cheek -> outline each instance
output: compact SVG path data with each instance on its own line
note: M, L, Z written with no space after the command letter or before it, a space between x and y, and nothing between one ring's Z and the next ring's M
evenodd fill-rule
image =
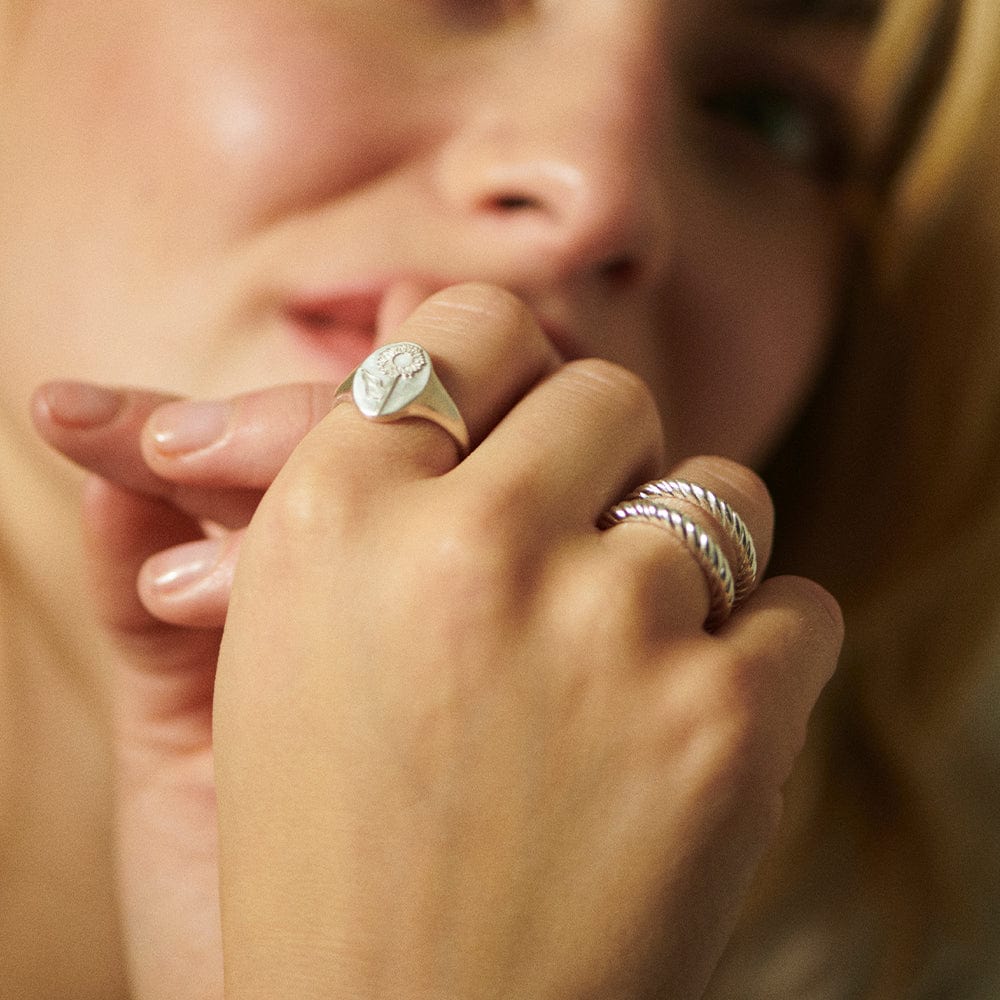
M110 140L125 141L127 161L141 167L144 200L183 231L204 230L218 238L240 235L292 209L308 208L357 186L380 172L407 140L402 124L406 109L385 69L364 59L371 42L342 24L337 31L316 25L299 6L259 1L254 4L236 3L158 5L156 30L144 29L145 45L116 45L119 79L128 83L113 94L105 121ZM178 232L169 234L168 243L176 243Z
M787 430L813 385L827 351L840 284L843 237L837 214L814 198L807 198L800 213L775 213L752 229L730 225L724 238L719 228L705 222L695 229L678 278L683 315L674 314L668 339L670 374L667 392L673 404L670 411L686 452L722 453L755 465L763 461ZM719 254L718 246L727 246L727 254Z
M99 5L38 0L15 60L7 65L0 100L0 266L4 284L0 326L23 334L0 343L0 359L7 377L20 372L26 386L55 372L162 380L163 361L185 347L178 331L195 338L206 322L198 304L212 299L198 282L209 274L218 282L234 248L276 219L318 206L383 168L413 140L407 101L390 97L409 72L403 57L366 67L364 26L318 24L305 13L310 5L274 0L175 0L103 0ZM137 371L137 353L149 371ZM192 314L178 315L178 301Z
M30 155L25 181L41 170L49 191L75 213L144 226L143 241L158 234L162 247L186 246L197 232L210 241L245 232L290 208L311 206L358 185L383 170L417 134L405 126L414 98L406 99L407 59L365 60L374 41L358 26L317 24L304 5L290 5L276 0L158 3L109 0L99 5L74 5L68 15L62 4L41 2L20 65L21 126ZM143 223L142 214L155 217L156 227Z
M220 228L247 230L291 209L310 207L360 185L383 169L401 145L401 101L392 100L382 74L364 64L362 44L352 44L351 36L330 38L294 16L266 15L267 5L260 5L255 19L223 5L213 14L216 24L202 18L197 36L183 35L184 44L160 56L164 63L143 77L147 92L136 108L153 107L161 117L159 133L177 138L180 152L168 154L169 170L158 173L174 212L183 209L183 197L191 198L204 209L210 201Z

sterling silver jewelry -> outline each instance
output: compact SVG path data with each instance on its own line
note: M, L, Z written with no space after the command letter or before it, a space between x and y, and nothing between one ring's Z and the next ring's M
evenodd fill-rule
M436 375L430 357L421 346L410 342L400 342L387 345L376 350L351 373L338 388L333 405L351 400L366 418L381 423L407 418L422 418L432 421L449 433L457 444L463 457L470 447L468 430L453 400Z
M728 561L718 544L706 530L684 513L674 509L664 500L655 501L643 498L628 498L603 513L598 527L607 528L633 521L650 523L669 530L679 537L696 560L704 573L710 596L710 608L703 626L709 630L717 629L728 618L733 608L735 593L733 575Z
M737 559L734 567L735 579L734 606L738 606L754 589L757 582L758 566L756 550L752 537L741 517L730 505L711 490L698 484L683 480L671 479L651 482L638 488L627 499L648 499L654 502L661 502L662 498L677 498L694 505L712 515L727 533L737 550Z

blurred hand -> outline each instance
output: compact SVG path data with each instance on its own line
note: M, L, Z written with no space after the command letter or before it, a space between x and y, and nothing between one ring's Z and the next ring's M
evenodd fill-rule
M34 417L40 433L55 447L93 473L85 488L84 523L93 593L115 666L113 691L116 717L118 875L126 940L135 996L141 1000L207 1000L222 997L222 965L218 907L217 835L211 725L216 661L240 539L262 493L299 440L330 407L333 387L296 385L239 398L228 405L229 420L215 445L189 453L180 448L180 416L188 434L209 415L157 393L58 382L41 388L34 398Z

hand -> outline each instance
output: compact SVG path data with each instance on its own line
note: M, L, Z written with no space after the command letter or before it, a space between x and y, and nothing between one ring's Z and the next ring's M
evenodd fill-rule
M58 383L40 389L33 404L37 427L49 442L92 472L85 493L84 522L92 584L114 667L112 689L116 724L116 821L118 878L134 997L206 1000L223 996L218 906L217 836L211 744L212 693L218 649L241 532L264 490L302 436L330 408L333 386L292 386L239 398L228 405L226 430L213 446L188 452L181 448L179 416L190 433L193 412L206 412L161 394ZM202 520L228 525L205 538Z
M459 464L452 439L426 420L374 425L349 406L337 407L297 448L261 502L243 540L216 683L215 722L227 997L566 998L700 995L731 929L752 872L779 819L782 786L804 739L808 714L834 666L841 638L840 616L828 595L804 579L769 579L717 634L702 630L709 600L702 572L668 533L643 525L596 530L599 514L636 484L664 471L659 418L645 388L623 370L595 360L562 364L522 306L495 290L467 286L435 295L399 331L427 348L470 426L476 449ZM673 470L719 491L744 515L766 562L772 517L765 489L749 471L719 459L698 459Z
M290 385L207 404L182 402L161 393L58 382L39 389L32 410L39 433L52 445L92 473L85 490L84 529L97 612L110 646L117 768L116 857L125 936L134 997L202 1000L222 996L222 964L218 911L217 833L211 743L212 695L219 642L242 532L263 493L298 442L330 408L336 387L326 384ZM413 283L398 288L383 307L379 335L386 338L430 290Z

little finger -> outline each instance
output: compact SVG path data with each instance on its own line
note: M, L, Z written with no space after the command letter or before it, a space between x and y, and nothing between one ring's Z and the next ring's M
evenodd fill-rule
M804 578L785 576L768 579L749 600L745 608L718 631L717 637L730 650L725 675L714 677L715 690L727 691L736 719L753 720L752 731L742 740L744 761L761 772L768 772L779 785L785 781L805 741L808 719L822 691L836 669L844 634L843 618L836 600L818 584Z

